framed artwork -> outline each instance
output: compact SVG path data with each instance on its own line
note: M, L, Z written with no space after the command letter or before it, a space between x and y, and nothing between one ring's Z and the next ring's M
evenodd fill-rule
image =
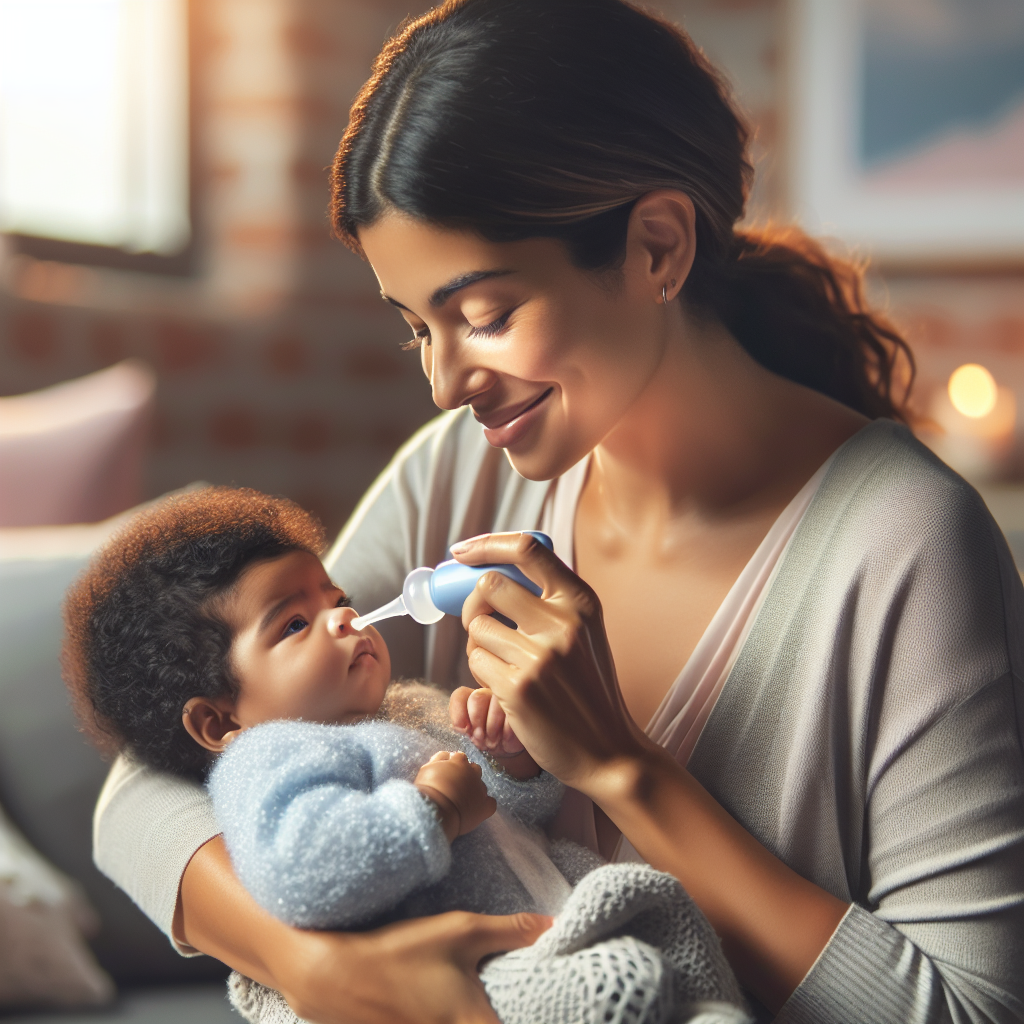
M1020 0L791 0L792 37L789 174L792 210L811 233L837 236L883 264L964 264L973 262L1024 264L1024 2Z

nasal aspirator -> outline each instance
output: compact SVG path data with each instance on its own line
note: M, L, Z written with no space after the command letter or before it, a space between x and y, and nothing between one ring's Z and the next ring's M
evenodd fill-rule
M368 614L352 619L351 626L356 630L387 618L408 615L418 623L426 625L436 623L446 614L461 617L463 605L481 576L489 572L499 572L538 596L543 590L512 564L492 564L472 566L451 559L441 562L436 568L422 567L412 570L405 579L402 595ZM549 549L553 551L553 543L547 535L538 531L524 531L537 539ZM499 617L507 623L504 616Z

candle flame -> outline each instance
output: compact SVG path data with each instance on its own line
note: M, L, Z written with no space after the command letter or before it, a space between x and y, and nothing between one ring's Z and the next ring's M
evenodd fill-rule
M980 364L964 364L955 370L949 379L948 390L950 400L955 409L963 415L973 419L979 419L988 415L996 406L998 395L997 385L990 371Z

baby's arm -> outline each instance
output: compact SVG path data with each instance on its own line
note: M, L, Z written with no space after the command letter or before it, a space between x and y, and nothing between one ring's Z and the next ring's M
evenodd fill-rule
M439 880L451 866L449 835L467 830L488 799L474 767L449 760L420 770L427 782L413 783L421 744L405 730L378 722L340 728L298 722L273 722L246 731L218 758L207 785L237 874L254 898L269 912L291 924L309 928L344 928L370 921L398 904L410 892ZM483 795L473 808L464 798L474 782ZM457 818L444 801L459 809Z
M540 768L518 739L508 722L498 701L490 690L485 688L460 687L452 693L449 705L450 723L456 731L466 736L480 750L494 757L507 773L520 780L536 777L540 772Z

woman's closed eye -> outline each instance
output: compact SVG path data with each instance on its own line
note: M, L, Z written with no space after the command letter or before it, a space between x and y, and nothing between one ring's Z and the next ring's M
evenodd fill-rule
M401 343L400 346L403 351L410 351L420 348L424 342L429 346L431 342L429 329L425 327L414 330L414 336L411 340Z
M505 328L514 309L510 310L488 324L477 327L472 327L468 333L468 337L489 337L497 335ZM401 348L406 351L417 349L424 343L429 346L431 342L429 328L424 327L414 330L414 338L401 344Z
M513 311L510 309L500 317L488 324L480 327L473 327L469 332L469 336L474 337L488 337L493 336L501 332L505 327Z

